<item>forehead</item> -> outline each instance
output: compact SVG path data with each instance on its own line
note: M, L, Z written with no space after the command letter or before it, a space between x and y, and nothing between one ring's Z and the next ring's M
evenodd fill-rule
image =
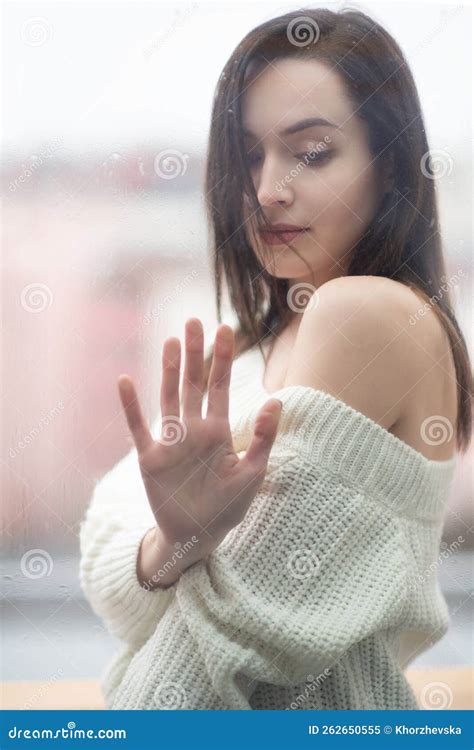
M316 60L283 59L271 63L248 85L242 95L243 128L262 137L271 130L279 132L297 121L311 117L323 117L341 128L343 132L349 129L353 111L341 76L331 67Z

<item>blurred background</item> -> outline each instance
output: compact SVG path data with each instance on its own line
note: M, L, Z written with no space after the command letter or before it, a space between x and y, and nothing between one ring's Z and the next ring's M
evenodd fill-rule
M217 323L204 213L204 160L213 93L223 65L243 34L262 21L301 5L297 3L17 2L3 5L3 207L2 530L2 677L3 681L97 678L117 645L91 611L78 585L78 528L96 481L130 449L130 439L117 394L116 379L124 371L134 376L149 420L158 412L161 348L166 336L183 336L185 319L200 316L210 345ZM437 182L449 277L458 279L451 289L459 319L472 355L471 300L472 278L471 173L471 8L458 3L377 3L350 4L369 13L394 35L407 56L417 82L431 149L440 153L445 167ZM472 464L472 450L460 457L449 503L439 563L439 578L453 618L450 633L413 664L434 667L472 664ZM224 322L235 323L228 306ZM337 10L343 4L319 3Z

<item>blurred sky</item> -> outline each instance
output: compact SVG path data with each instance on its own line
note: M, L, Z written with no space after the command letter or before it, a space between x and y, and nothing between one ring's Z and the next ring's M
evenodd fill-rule
M304 8L304 3L240 2L98 2L4 2L3 59L9 73L4 78L4 147L9 151L29 152L45 141L60 136L65 151L121 146L159 136L172 147L204 150L209 126L213 90L227 58L246 32L261 22L294 8ZM406 54L418 86L431 148L447 148L453 156L466 150L471 130L471 102L465 91L471 90L471 7L455 2L380 2L350 3L350 7L365 11L392 33ZM323 6L338 10L347 3L307 3L307 7Z

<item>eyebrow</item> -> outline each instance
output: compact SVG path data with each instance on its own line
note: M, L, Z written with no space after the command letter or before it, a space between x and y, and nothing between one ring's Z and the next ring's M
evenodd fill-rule
M280 131L279 135L284 136L291 135L302 130L317 126L324 126L339 129L338 126L323 118L317 117L307 118L297 122L281 131ZM245 136L255 137L255 134L244 128L243 132Z

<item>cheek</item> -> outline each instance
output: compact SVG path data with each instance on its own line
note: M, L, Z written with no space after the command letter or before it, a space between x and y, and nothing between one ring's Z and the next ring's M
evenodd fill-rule
M375 214L378 199L377 176L375 164L371 164L370 160L363 163L359 163L341 193L341 197L354 212L358 216L363 220L365 224L368 224Z
M304 191L306 202L314 207L313 215L318 215L322 221L343 221L355 222L361 227L369 222L374 215L377 199L376 178L374 165L369 165L370 161L350 161L342 158L336 160L325 168L320 170L315 169L313 173L306 176L305 184L300 185Z

